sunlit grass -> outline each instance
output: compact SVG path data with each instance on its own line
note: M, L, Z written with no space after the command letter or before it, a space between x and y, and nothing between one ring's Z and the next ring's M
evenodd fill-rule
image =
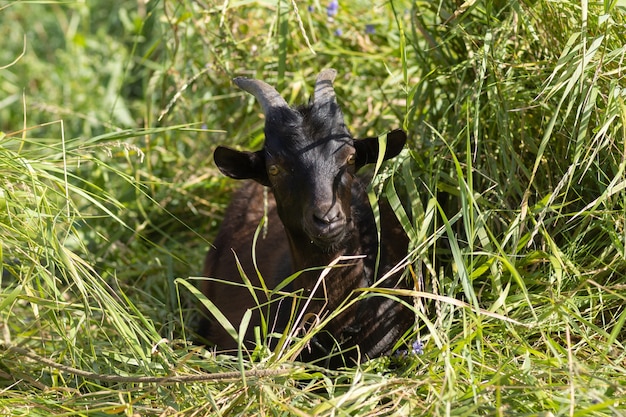
M0 378L2 382L1 412L8 415L468 415L620 415L624 407L625 196L626 110L624 90L625 22L621 3L485 2L341 2L331 21L324 4L287 2L122 2L114 9L107 3L0 3L0 257L2 261ZM290 361L306 344L306 337L272 350L260 340L256 351L226 356L190 343L200 296L192 290L234 183L221 179L210 158L217 143L254 149L261 145L263 121L253 99L230 86L233 75L257 76L277 86L291 104L307 101L315 75L325 66L338 69L337 96L355 136L375 135L402 126L410 133L406 151L381 169L370 193L389 199L411 241L405 276L415 284L416 330L406 339L403 353L335 372ZM354 296L400 296L402 292L371 290ZM423 354L410 353L410 342L417 339L423 344Z

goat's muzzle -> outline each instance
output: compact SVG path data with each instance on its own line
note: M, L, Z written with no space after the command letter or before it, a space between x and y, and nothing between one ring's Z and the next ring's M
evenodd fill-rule
M331 207L326 209L320 208L313 208L308 211L305 223L305 231L313 243L322 248L335 246L343 240L345 236L348 222L346 217L342 211L339 205L336 204Z

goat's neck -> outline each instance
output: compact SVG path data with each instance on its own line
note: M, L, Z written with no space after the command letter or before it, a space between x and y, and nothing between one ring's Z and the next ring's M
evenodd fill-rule
M304 272L294 281L294 288L303 288L308 295L313 290L320 276L322 269L341 256L362 256L360 257L341 261L326 273L324 287L328 295L332 293L334 302L340 302L354 289L371 285L374 279L374 267L376 255L377 240L372 211L367 202L360 207L353 207L353 221L351 225L352 230L347 234L347 238L335 250L326 251L318 247L305 236L286 230L292 256L294 271L300 271L311 268L315 270ZM333 301L329 300L329 308L334 308Z

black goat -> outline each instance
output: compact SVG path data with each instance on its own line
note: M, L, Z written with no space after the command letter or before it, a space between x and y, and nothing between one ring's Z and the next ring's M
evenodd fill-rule
M235 195L214 244L206 258L204 274L208 277L241 283L241 278L231 251L235 252L242 267L254 286L260 286L252 257L253 236L264 212L264 186L268 187L267 204L268 221L266 238L259 240L256 250L259 271L270 290L294 272L327 265L340 256L359 255L364 257L343 262L330 270L315 294L311 294L320 275L320 269L301 273L291 284L291 290L302 290L304 297L313 297L305 313L321 314L320 310L333 311L356 289L370 286L406 256L408 240L389 205L381 201L380 208L381 244L378 271L375 275L378 246L378 236L374 216L366 194L367 180L355 174L362 166L378 161L379 141L377 137L354 140L347 129L332 84L337 71L327 68L317 77L313 100L306 106L292 109L274 88L259 80L235 78L235 84L255 96L262 106L266 117L264 148L256 152L242 152L220 146L215 150L214 159L222 173L234 179L251 179ZM313 339L309 349L300 356L302 360L309 361L324 357L340 348L351 361L389 354L395 342L412 326L414 316L410 309L395 301L381 296L373 296L360 301L333 320ZM206 280L202 291L236 326L246 311L257 305L247 288ZM236 348L235 342L217 322L204 321L198 332L224 350ZM405 145L406 135L401 129L388 133L384 159L395 157ZM282 331L289 318L291 303L283 302L283 308L270 314L278 317L274 324ZM384 281L383 287L395 287L400 279L398 274ZM258 312L253 315L250 328L261 323ZM260 303L268 301L260 291L256 294ZM340 359L331 361L331 366L342 364ZM247 341L253 337L249 331Z

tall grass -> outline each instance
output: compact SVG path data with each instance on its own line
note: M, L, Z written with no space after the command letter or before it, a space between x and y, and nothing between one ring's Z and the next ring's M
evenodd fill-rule
M337 15L328 19L326 4L287 2L122 2L112 9L108 2L0 2L0 255L2 259L0 379L2 412L9 415L279 415L620 415L624 406L624 276L625 90L624 63L626 39L624 8L619 2L478 1L472 2L341 2ZM402 126L409 132L409 144L399 159L383 168L371 192L389 198L412 242L405 276L415 282L416 338L424 345L423 354L403 353L336 372L287 360L294 351L275 357L267 349L234 359L188 343L198 301L191 290L233 184L221 178L211 163L212 148L219 142L253 149L261 144L263 123L253 99L231 87L230 78L243 74L268 80L293 104L307 101L315 74L324 67L338 68L337 94L353 132L362 137Z

